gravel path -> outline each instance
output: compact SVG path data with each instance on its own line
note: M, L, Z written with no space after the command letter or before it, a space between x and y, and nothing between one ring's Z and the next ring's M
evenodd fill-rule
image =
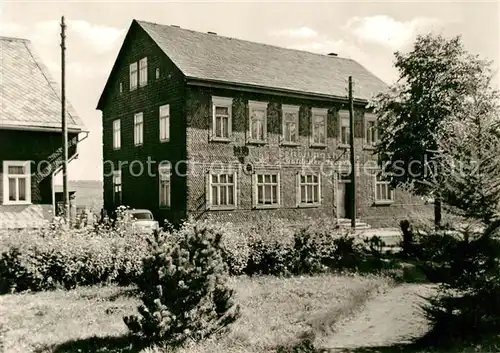
M425 301L418 296L427 296L433 293L432 286L424 285L406 284L391 288L369 301L361 312L349 320L338 325L336 331L322 346L326 348L341 348L378 347L407 342L411 337L419 336L425 333L427 329L427 324L420 313L419 304Z

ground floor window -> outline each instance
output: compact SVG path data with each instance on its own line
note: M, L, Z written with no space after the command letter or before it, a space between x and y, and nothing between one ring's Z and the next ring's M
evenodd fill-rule
M4 204L22 204L31 203L31 173L30 168L31 166L29 161L4 161L3 164Z
M299 205L319 205L321 202L320 174L297 174L297 199Z
M160 208L169 208L171 205L171 169L169 165L167 166L159 166L159 198L160 198L159 202Z
M394 191L390 184L389 179L385 176L378 174L375 178L375 203L392 203L394 200Z
M113 202L115 207L121 206L122 204L122 174L121 170L115 170L117 171L113 171Z
M237 204L237 195L236 191L237 181L237 172L209 172L207 190L208 199L207 199L209 208L213 209L222 208L235 208Z
M254 207L279 207L280 203L280 174L277 172L259 172L254 175L253 185L254 201Z

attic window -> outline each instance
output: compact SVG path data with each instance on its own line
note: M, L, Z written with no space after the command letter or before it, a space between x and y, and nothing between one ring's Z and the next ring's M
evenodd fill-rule
M135 63L130 64L130 70L129 68L130 75L129 73L130 79L130 89L131 91L137 88L138 82L138 76L137 78L138 72L138 67L137 62L133 62Z
M143 57L139 62L139 86L141 86L142 87L147 85L147 57Z
M119 92L122 93L123 91L123 83L120 82L119 87Z
M159 79L160 77L160 69L158 68L156 68L156 79Z

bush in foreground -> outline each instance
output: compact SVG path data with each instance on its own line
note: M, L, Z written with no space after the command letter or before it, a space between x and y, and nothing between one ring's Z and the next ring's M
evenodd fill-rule
M143 272L138 283L142 296L143 304L138 308L140 316L125 316L124 321L132 333L150 343L180 344L187 340L199 340L220 332L239 317L239 307L234 305L232 298L234 292L226 284L226 266L222 258L221 240L222 234L206 224L189 222L167 239L158 235L151 243L151 254L143 260Z
M59 288L69 289L79 286L113 283L127 285L134 282L141 272L142 260L147 254L147 244L144 238L137 236L118 237L113 234L102 232L96 235L92 229L59 231L55 229L43 232L23 231L3 235L0 244L0 293L49 290Z

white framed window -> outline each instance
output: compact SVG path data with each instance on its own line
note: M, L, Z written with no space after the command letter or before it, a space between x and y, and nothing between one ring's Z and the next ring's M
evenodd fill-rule
M157 79L161 78L160 77L160 68L156 68L155 72L156 78Z
M235 209L237 205L237 179L238 175L236 171L210 171L207 175L207 188L206 192L207 198L207 209Z
M248 140L249 142L264 143L267 141L267 110L268 102L249 101L249 123Z
M121 126L120 119L117 119L113 121L113 148L116 149L120 149L121 147Z
M365 115L365 142L367 146L375 146L379 139L379 137L377 125L376 116L372 115Z
M170 136L170 108L169 104L167 104L159 107L159 112L160 140L161 142L168 141Z
M387 176L383 176L381 173L377 173L374 177L374 198L376 204L389 204L394 202L394 191L390 184L390 182Z
M212 140L229 141L231 137L232 131L232 98L222 97L212 97L213 110L212 133Z
M275 208L280 207L281 202L280 189L280 172L258 172L253 175L253 206L256 208Z
M122 174L121 170L116 170L114 171L113 172L112 180L113 186L113 203L115 207L122 205Z
M31 166L30 161L3 161L3 198L4 204L31 204Z
M321 185L320 174L310 173L297 173L297 206L317 206L321 204Z
M171 205L171 165L159 165L159 204L160 208L169 208Z
M119 92L122 93L123 91L123 84L124 83L120 82L119 87Z
M323 109L313 108L312 111L312 117L311 126L312 134L311 139L312 137L311 144L313 145L322 146L326 145L327 127L327 109Z
M136 146L144 144L143 143L143 131L144 127L143 114L141 111L140 113L136 113L134 116L134 143Z
M299 115L299 106L283 105L282 108L282 125L283 129L282 134L283 134L282 141L283 144L298 144Z
M349 112L345 112L341 111L339 114L340 125L339 132L339 139L340 145L345 146L350 146L350 123Z
M147 63L147 57L143 57L145 58L140 59L139 64L139 86L141 87L147 85L148 78Z
M138 84L138 66L137 62L133 62L135 63L130 64L129 68L130 86L130 90L134 90L137 88Z

